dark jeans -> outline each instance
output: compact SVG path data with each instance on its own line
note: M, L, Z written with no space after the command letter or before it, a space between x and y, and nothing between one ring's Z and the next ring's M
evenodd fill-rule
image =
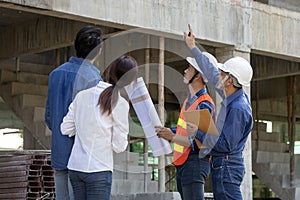
M182 200L204 200L204 185L205 181L208 176L210 171L210 167L209 160L207 157L201 158L200 159L198 154L190 154L187 160L183 165L176 167L176 174L177 188L179 193L180 193Z
M74 193L75 199L76 200L108 200L110 199L112 180L112 173L111 171L107 171L90 173L81 172L77 171L69 170L69 174Z
M214 157L213 155L211 162L212 167L211 169L214 200L243 200L240 188L245 172L244 161L242 156L234 156Z

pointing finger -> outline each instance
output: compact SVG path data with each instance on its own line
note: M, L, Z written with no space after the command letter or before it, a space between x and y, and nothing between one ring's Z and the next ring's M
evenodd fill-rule
M193 32L192 28L190 24L188 24L189 31L191 34L192 36Z

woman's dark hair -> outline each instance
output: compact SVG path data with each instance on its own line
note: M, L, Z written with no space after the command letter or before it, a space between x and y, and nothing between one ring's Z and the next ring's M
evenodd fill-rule
M93 26L87 26L83 28L77 33L75 40L75 48L77 57L85 59L90 52L99 45L99 48L102 42L102 34L100 28Z
M100 94L99 98L98 103L100 106L100 110L102 114L106 113L111 114L112 110L112 109L115 105L118 99L118 91L125 86L129 84L136 79L138 74L138 70L137 63L135 59L129 56L122 56L113 62L112 62L106 70L107 70L106 77L107 82L111 84L113 84L107 88Z

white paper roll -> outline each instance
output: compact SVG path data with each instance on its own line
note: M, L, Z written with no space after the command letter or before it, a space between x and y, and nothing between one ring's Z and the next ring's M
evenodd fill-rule
M158 138L155 131L155 126L162 126L161 122L159 118L148 91L142 77L139 77L136 82L129 85L125 87L125 89L132 103L134 109L142 126L144 132L149 144L154 156L158 156L168 154L172 152L171 146L170 146L169 142L161 138Z

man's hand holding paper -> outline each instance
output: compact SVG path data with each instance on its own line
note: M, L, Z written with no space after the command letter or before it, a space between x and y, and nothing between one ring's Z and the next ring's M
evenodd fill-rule
M189 136L194 136L197 130L198 130L198 126L197 125L190 122L186 122L186 130Z
M219 133L209 112L206 108L202 110L197 110L184 112L184 115L186 119L187 123L186 129L189 135L194 136L195 136L195 140L197 144L197 146L201 149L206 148L210 149L214 146L218 139Z
M219 133L211 116L208 110L209 109L204 109L200 110L196 110L183 112L188 125L189 124L197 125L198 127L197 129L201 130L202 132L207 133L218 136L219 134ZM194 126L190 125L190 129L191 128ZM189 128L187 124L187 129Z
M173 133L170 128L168 128L160 126L155 126L156 132L158 137L161 138L162 138L170 142L175 142L180 144L186 147L192 146L187 136L180 135L176 134Z
M160 138L162 138L170 142L174 139L175 135L170 129L171 128L168 128L160 126L155 126L156 132L157 132L157 136Z

